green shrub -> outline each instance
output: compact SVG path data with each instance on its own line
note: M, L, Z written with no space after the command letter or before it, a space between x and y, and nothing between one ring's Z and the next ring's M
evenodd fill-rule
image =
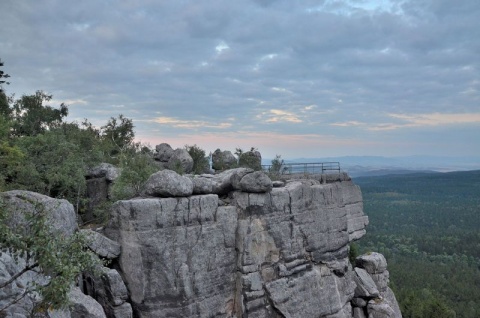
M193 169L192 173L194 174L198 174L207 173L210 171L210 164L209 159L204 150L199 147L196 144L192 146L186 144L185 148L192 158L193 160Z

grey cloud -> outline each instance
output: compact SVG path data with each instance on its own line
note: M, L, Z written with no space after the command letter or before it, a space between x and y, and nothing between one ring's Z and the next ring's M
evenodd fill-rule
M344 3L342 7L321 9L326 1L171 1L83 1L73 6L62 1L30 2L17 3L11 0L0 3L0 17L10 28L0 30L0 51L12 78L12 89L44 89L54 94L57 99L85 99L89 105L74 105L76 115L84 117L97 116L100 110L112 115L120 109L114 105L124 105L124 114L143 119L156 116L156 111L166 117L180 117L186 120L223 121L231 116L236 118L235 127L255 122L257 129L312 132L314 125L353 120L362 116L369 120L381 121L381 115L371 117L369 113L407 112L445 112L456 106L465 111L477 111L479 94L478 80L479 72L480 26L477 18L480 11L480 3L476 0L462 1L453 5L447 0L397 1L392 11L353 9ZM260 112L275 109L299 113L307 105L317 105L316 109L303 118L303 124L269 123L255 119ZM229 48L219 51L215 48L222 43Z

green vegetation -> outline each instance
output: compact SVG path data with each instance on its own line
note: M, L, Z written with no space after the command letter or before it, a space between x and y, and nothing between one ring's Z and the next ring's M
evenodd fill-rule
M480 231L480 171L465 172L401 175L377 177L361 177L353 180L361 187L364 199L364 209L370 220L366 235L359 243L360 252L373 251L383 253L387 257L391 283L405 317L480 317Z
M238 165L239 167L243 167L250 168L256 171L261 171L262 169L261 163L261 159L260 155L258 151L255 147L251 147L250 151L245 152L240 148L236 148L235 155L237 155L238 159Z
M85 209L86 171L102 162L111 163L121 168L123 172L117 180L112 190L112 198L123 199L138 195L143 184L150 175L159 169L154 163L149 148L134 142L133 121L121 115L111 118L102 128L96 128L86 119L82 123L66 122L69 106L62 104L57 107L48 105L53 97L39 90L34 95L24 95L18 99L7 97L1 86L8 75L0 72L0 192L11 190L30 190L55 198L66 199L74 205L77 213L81 216ZM25 225L12 225L10 221L12 212L0 199L0 252L8 252L20 266L19 258L26 260L25 266L10 281L0 283L0 289L5 288L17 278L29 271L34 271L51 277L48 282L27 286L24 293L18 297L25 297L36 291L43 297L36 310L42 311L64 307L68 305L67 293L80 273L95 266L97 262L91 253L87 252L85 238L78 234L68 237L50 229L43 207L32 202L35 207L33 213L25 213ZM94 213L106 219L108 204Z
M277 180L280 179L280 176L285 173L286 166L285 168L284 164L284 160L280 157L282 156L277 154L275 158L271 160L271 165L268 169L268 173L269 177L273 180Z
M192 173L195 174L200 174L207 173L211 170L210 169L209 157L206 156L206 152L195 144L196 145L190 146L192 145L186 145L185 148L193 160L193 169Z

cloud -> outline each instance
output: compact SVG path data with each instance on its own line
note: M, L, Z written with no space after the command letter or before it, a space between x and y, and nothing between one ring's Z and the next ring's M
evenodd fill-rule
M358 121L349 121L345 122L338 122L330 124L331 126L346 127L364 126L368 124L367 123L363 123Z
M282 122L297 123L301 123L302 121L297 115L291 112L277 109L271 109L271 110L264 112L260 113L262 114L257 115L257 118L267 123L278 123Z
M386 130L391 130L414 127L444 126L451 125L457 125L480 124L480 113L457 113L453 114L441 113L432 113L428 114L388 114L389 117L399 120L399 123L386 123L374 125L367 129L375 131Z
M210 123L205 121L191 120L183 120L175 118L167 117L158 117L150 121L160 124L172 126L178 128L189 129L206 128L225 129L231 127L232 123L225 122L223 123Z
M74 118L88 118L104 122L121 110L126 117L135 117L138 135L147 136L155 117L172 134L181 133L182 129L208 132L212 130L231 131L238 127L248 127L260 133L275 128L278 133L305 136L319 132L345 135L363 133L380 141L386 134L369 134L369 131L390 130L409 143L408 127L469 127L475 126L460 114L477 114L480 96L478 51L480 47L480 0L464 0L452 5L450 0L421 1L413 0L355 0L301 1L279 0L227 1L215 0L157 1L148 0L122 1L113 6L108 2L85 0L74 6L58 0L46 2L30 1L18 5L13 1L0 1L0 21L9 28L0 28L0 52L6 73L11 75L7 93L28 94L40 89L53 94L56 101L73 101L70 114ZM234 116L235 122L226 119Z

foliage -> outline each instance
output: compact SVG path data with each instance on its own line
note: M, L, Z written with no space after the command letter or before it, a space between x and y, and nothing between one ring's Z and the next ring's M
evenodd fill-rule
M119 177L112 186L112 199L115 201L129 199L134 197L140 195L142 189L149 176L159 170L154 161L152 156L148 153L146 153L145 148L138 143L136 146L136 151L123 153L121 156L120 167L122 171Z
M359 177L354 180L362 189L365 213L369 216L370 222L367 233L359 243L360 251L375 250L384 254L387 258L391 281L402 311L409 314L403 317L427 317L422 308L412 313L414 307L422 307L426 301L429 305L428 312L434 312L435 306L444 312L454 311L457 317L480 317L480 291L477 287L480 283L480 220L478 216L480 212L480 182L480 171L403 175L376 177ZM433 293L431 297L423 298L421 290L426 288Z
M193 169L192 173L197 174L208 173L210 169L210 166L209 157L207 157L205 151L199 147L196 144L192 146L190 145L185 145L185 148L193 160Z
M427 288L414 291L410 291L404 296L404 300L402 308L402 316L406 318L452 318L456 317L455 312L447 306L441 297L433 291Z
M359 250L359 248L357 244L353 242L349 244L349 260L351 264L355 265L355 262L356 258L360 255Z
M236 148L235 154L237 155L238 159L238 163L239 167L243 167L250 168L256 171L258 171L262 170L261 163L261 158L257 157L257 154L259 154L257 149L253 147L251 147L250 151L245 152L240 148Z
M125 150L132 145L135 135L133 129L134 128L132 120L127 118L120 114L117 118L111 117L107 124L101 127L102 138L109 144L111 149L108 154L113 157Z
M284 160L280 158L282 156L277 154L275 158L271 160L271 164L269 168L268 169L268 173L270 177L272 180L279 179L280 175L284 174L287 169L288 169L284 164Z
M57 131L49 131L39 135L22 137L17 142L18 147L24 155L21 162L21 166L17 165L9 188L24 189L44 194L52 197L65 198L74 203L78 201L85 188L85 168L81 154L82 150L75 144L67 140L64 134Z
M4 92L2 91L0 86L0 117L5 118L5 119L9 117L10 113L10 110L8 98Z
M10 77L11 76L7 74L2 70L0 68L0 94L3 94L3 91L2 84L10 84L9 82L4 79L6 79ZM3 67L4 65L4 64L0 59L0 67ZM1 95L0 98L1 100Z
M86 238L78 233L67 237L61 233L53 230L48 224L47 213L42 205L37 202L30 202L35 209L31 212L14 210L4 202L4 198L0 197L0 242L1 252L8 252L18 264L21 257L26 261L24 267L7 281L0 284L0 289L14 282L15 279L30 271L34 271L50 278L44 282L38 281L27 286L24 293L18 296L23 297L36 292L41 296L41 301L37 306L37 310L56 309L68 307L68 294L71 285L75 283L77 277L82 271L93 268L99 262L93 254L85 249L86 243ZM22 213L24 220L19 223L12 222L13 213L17 214Z
M52 99L52 95L49 95L41 91L37 91L34 95L24 95L19 99L14 102L11 115L13 124L12 126L14 136L34 136L57 127L61 124L63 119L68 115L68 107L64 104L60 104L60 109L56 109L50 106L44 104Z

